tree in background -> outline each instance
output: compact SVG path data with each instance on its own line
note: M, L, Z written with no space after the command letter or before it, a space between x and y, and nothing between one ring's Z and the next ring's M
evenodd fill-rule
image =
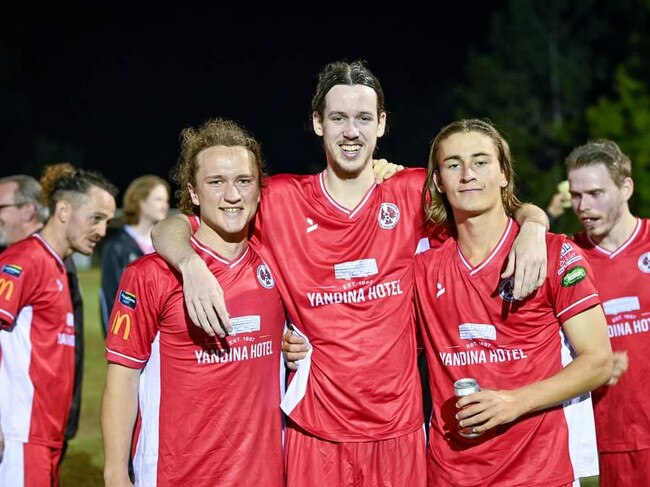
M586 109L600 95L611 90L611 73L625 54L626 41L612 25L624 25L635 10L629 5L615 5L599 0L535 2L531 0L510 0L502 10L493 14L485 48L470 53L465 71L465 81L456 91L457 117L485 117L491 119L508 136L517 166L520 193L524 199L546 206L555 190L557 183L566 177L563 162L564 156L575 146L583 143L591 133L586 120ZM571 233L578 228L578 222L569 215L557 230Z
M650 62L647 57L650 52L650 33L647 28L650 17L650 0L643 0L636 5L627 30L629 50L627 56L616 70L613 84L614 96L602 96L586 111L590 138L609 138L615 140L626 154L631 158L635 183L635 191L631 206L634 213L645 216L650 216Z

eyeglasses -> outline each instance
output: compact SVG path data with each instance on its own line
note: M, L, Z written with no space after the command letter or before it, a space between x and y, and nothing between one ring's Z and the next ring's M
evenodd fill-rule
M12 204L1 204L0 206L0 210L1 210L8 207L20 207L25 205L25 203L14 203Z

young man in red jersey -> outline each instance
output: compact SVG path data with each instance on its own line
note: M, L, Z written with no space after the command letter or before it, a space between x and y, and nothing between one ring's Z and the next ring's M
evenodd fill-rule
M58 485L58 466L64 442L65 429L71 403L75 370L75 332L72 302L64 260L75 251L89 255L106 232L107 221L114 216L116 188L97 173L74 169L70 164L58 164L47 168L41 180L43 195L50 209L51 216L40 232L9 246L0 256L0 440L4 436L5 447L0 463L0 486L43 486Z
M289 416L286 449L287 484L291 486L344 485L355 482L365 485L426 485L425 444L420 383L417 368L417 347L412 305L413 283L412 264L415 251L429 247L429 238L422 225L421 192L425 175L422 169L405 169L382 185L376 185L371 162L378 139L385 134L387 118L383 91L377 77L361 62L332 62L321 71L312 104L312 124L315 134L322 138L328 165L320 174L306 176L278 175L268 179L255 223L253 241L272 268L292 323L308 337L313 347L310 359L300 371L308 380L293 380L290 390L295 401L284 403ZM159 223L153 234L155 247L182 272L188 309L195 323L218 335L226 334L228 312L218 298L220 291L189 245L189 227L185 222L172 220ZM543 224L527 223L528 249L535 248L533 260L544 258ZM516 292L533 288L542 277L536 267ZM533 207L529 212L544 220L544 212Z
M566 157L572 207L585 230L572 237L589 261L607 319L609 335L614 353L614 373L609 383L593 392L597 437L600 460L600 485L622 487L644 485L650 478L650 390L646 385L650 372L650 363L646 357L650 341L650 222L633 215L628 204L634 189L630 160L612 140L594 140L576 148Z
M137 485L177 486L182 485L202 486L225 485L252 486L282 486L284 481L282 438L280 341L286 318L277 288L267 266L248 244L249 225L259 204L262 181L262 154L258 142L232 121L212 120L197 129L184 129L181 156L174 176L180 188L180 208L187 215L200 215L201 224L191 240L192 247L223 285L225 299L232 314L233 332L225 338L212 337L190 323L184 308L181 276L155 253L139 258L127 267L120 283L109 323L106 356L109 362L102 411L102 426L105 456L104 477L107 487L132 485L128 473L128 463L133 437L135 481ZM139 415L137 434L133 435L138 409Z
M592 280L592 271L579 250L564 236L547 233L548 277L541 288L522 301L514 300L512 279L500 277L518 227L512 216L520 204L513 192L514 175L508 145L494 126L482 120L461 120L444 127L432 142L427 175L425 211L428 224L448 226L453 236L438 248L419 255L415 262L416 311L430 370L430 384L434 406L429 438L428 469L429 485L569 486L580 475L575 463L583 452L572 450L570 424L575 418L565 413L564 402L600 386L611 377L612 359L603 310ZM475 378L483 390L461 398L455 397L454 382L465 377ZM576 355L568 364L563 335L567 336ZM480 435L471 439L460 435L459 427Z

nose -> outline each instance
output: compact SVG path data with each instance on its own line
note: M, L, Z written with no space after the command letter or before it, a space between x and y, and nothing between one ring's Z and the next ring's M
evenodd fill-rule
M109 223L105 221L98 225L97 230L98 235L103 238L106 234L108 224Z
M466 183L472 181L476 179L476 175L472 168L470 164L464 164L462 167L461 178L461 182Z
M346 138L350 139L354 139L358 137L359 136L359 132L358 128L355 123L355 120L348 120L344 128L344 132L343 133Z
M236 203L241 199L241 195L238 189L235 184L229 183L226 188L224 195L225 200L230 203Z
M582 195L576 197L578 201L577 202L577 210L581 212L584 212L590 209L590 201L588 195Z

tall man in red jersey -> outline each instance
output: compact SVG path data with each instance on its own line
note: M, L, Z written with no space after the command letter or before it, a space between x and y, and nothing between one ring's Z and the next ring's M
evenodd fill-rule
M520 303L512 297L512 280L500 277L518 226L511 216L520 204L514 194L512 164L507 143L491 124L478 120L461 120L444 127L433 141L429 161L425 210L428 223L449 226L453 236L438 248L419 255L415 262L416 310L427 357L434 408L429 438L428 471L430 485L570 486L578 475L573 466L574 454L570 449L569 417L565 416L562 402L596 388L610 379L612 359L603 311L591 278L591 270L579 251L563 236L547 233L548 277L541 288ZM459 399L455 397L454 382L464 377L476 378L483 390ZM569 338L577 357L564 367L562 331ZM460 427L482 435L468 439L459 434Z
M631 161L612 140L596 140L575 148L566 158L572 205L573 209L584 227L584 232L574 236L574 240L587 258L593 270L594 280L603 303L615 360L614 374L609 384L593 392L598 447L600 459L600 485L620 487L646 485L650 477L650 389L649 385L650 365L647 356L650 345L650 221L636 217L630 211L628 204L634 188L631 172Z
M295 401L285 403L285 411L290 412L286 444L287 482L289 486L340 485L401 485L419 486L426 485L423 419L420 384L416 364L417 348L412 306L413 283L412 266L415 250L430 246L422 225L421 192L425 172L421 169L405 169L380 186L373 181L372 158L378 138L384 135L387 117L383 91L377 77L361 62L328 64L321 73L312 105L313 131L322 138L328 165L320 174L306 176L278 175L270 178L264 189L252 240L272 268L289 315L296 327L307 335L313 347L310 359L300 371L305 380L293 381L290 390ZM207 331L223 335L227 329L225 308L215 303L214 280L190 248L187 223L168 221L154 229L154 243L159 252L182 272L190 316ZM544 256L543 239L530 238L544 227L533 223L530 228L528 249L534 248ZM540 275L536 274L524 287L532 288ZM528 211L545 218L538 208ZM220 328L217 313L225 320Z
M72 304L64 260L76 251L89 255L106 232L107 221L114 216L116 188L99 174L75 169L67 163L48 167L41 181L43 196L50 208L51 217L40 232L7 248L0 256L0 427L5 443L4 455L0 462L0 486L43 486L58 485L58 465L64 441L64 432L71 402L75 369L75 334Z
M226 301L232 314L233 333L223 338L212 337L189 322L184 305L180 275L155 253L141 258L127 267L120 283L109 324L106 355L109 362L102 411L105 463L104 477L107 487L132 485L128 475L128 461L139 402L139 428L135 438L134 471L137 485L179 486L184 485L282 486L284 482L282 438L280 343L285 321L285 315L277 288L267 266L248 244L249 223L253 218L259 201L262 182L262 154L258 142L232 121L211 120L198 129L185 129L182 133L182 152L174 177L180 188L180 208L187 215L200 214L201 224L190 243L223 285Z

